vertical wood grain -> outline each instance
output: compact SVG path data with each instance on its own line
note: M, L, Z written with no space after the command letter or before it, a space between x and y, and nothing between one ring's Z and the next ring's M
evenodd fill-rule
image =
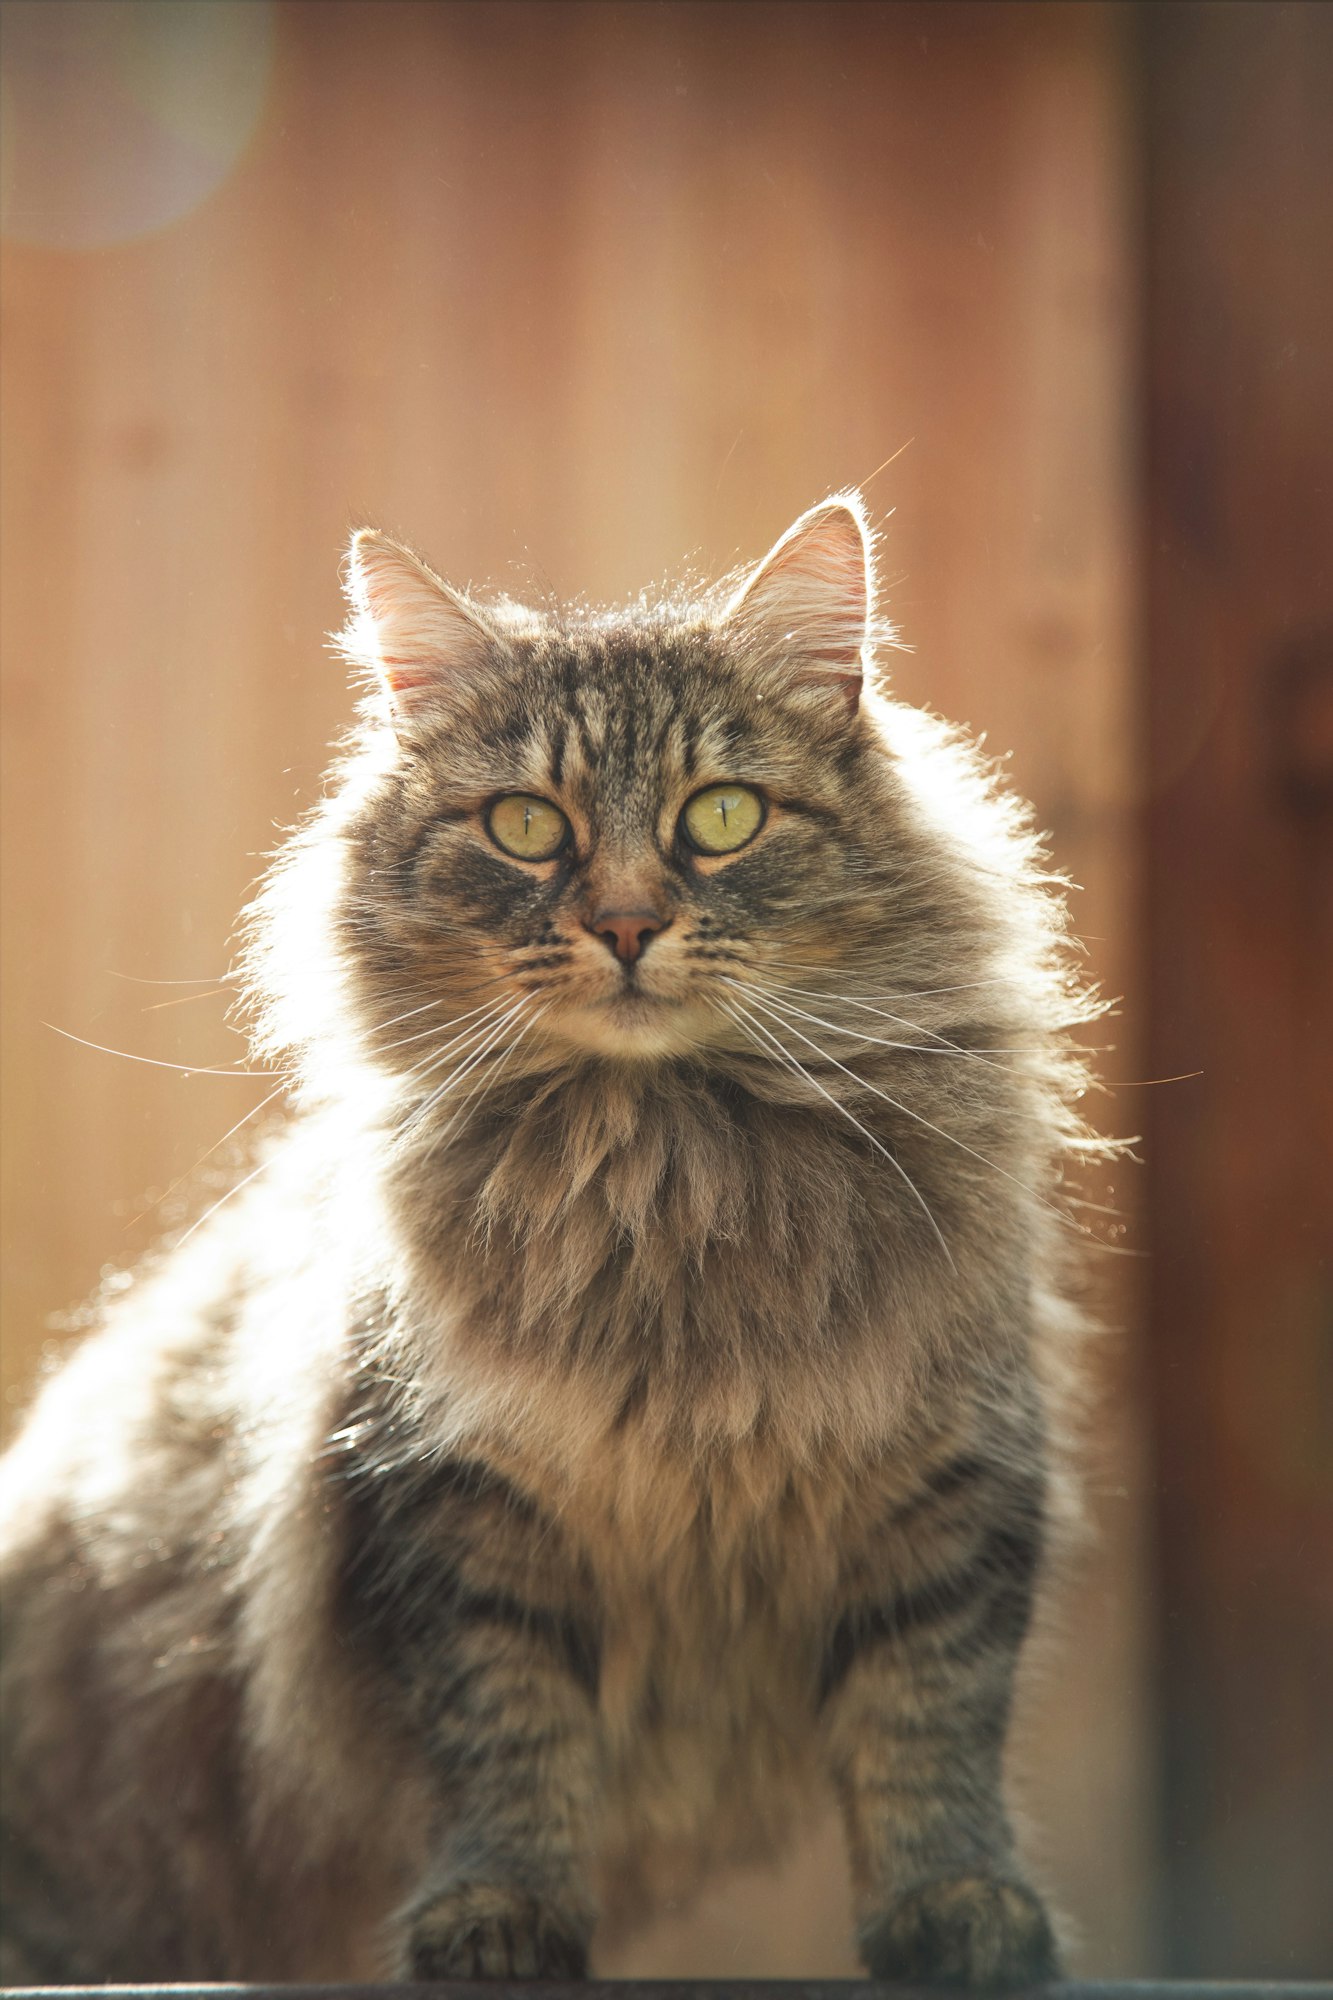
M1163 1857L1171 1971L1213 1976L1325 1977L1333 1960L1333 1171L1333 423L1333 119L1333 11L1317 5L1199 7L1153 10L1145 24L1148 167L1146 698L1150 732L1149 901L1153 1023L1149 1073L1202 1070L1192 1085L1152 1095L1150 1308L1161 1616Z
M1132 990L1136 787L1131 668L1132 181L1118 9L1103 5L412 4L412 0L286 0L261 129L226 185L190 217L146 241L80 255L15 245L4 254L4 653L6 677L6 1398L22 1400L51 1315L151 1242L172 1204L138 1218L269 1086L151 1069L62 1042L43 1021L139 1054L200 1066L244 1060L216 998L129 982L221 973L233 916L280 826L309 798L348 703L320 636L339 619L335 569L349 527L366 519L405 533L461 582L612 597L690 565L710 574L759 554L810 501L902 454L870 483L892 607L912 648L893 662L901 691L988 732L1084 885L1076 916L1109 989ZM1049 1876L1083 1925L1087 1966L1133 1971L1147 1951L1138 1471L1123 1383L1112 1369L1097 1482L1104 1537L1028 1702L1017 1759L1045 1829ZM606 1969L779 1973L851 1970L840 1848L826 1828L777 1883L729 1882Z

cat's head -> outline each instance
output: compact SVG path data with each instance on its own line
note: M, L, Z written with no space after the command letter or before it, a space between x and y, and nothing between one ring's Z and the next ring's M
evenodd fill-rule
M869 738L862 711L873 607L869 544L859 499L843 496L811 509L729 595L577 621L469 602L401 546L370 530L356 535L348 562L353 618L343 643L368 676L395 754L355 832L348 941L375 1024L445 997L464 1052L528 1025L537 1040L617 1058L678 1057L734 1034L735 985L756 965L795 984L856 949L856 907L884 835L885 804L865 755Z
M741 1049L780 1065L830 1039L817 1022L838 1006L837 1052L868 1052L879 997L986 978L985 952L1003 945L983 877L1028 859L967 756L949 751L939 726L885 701L872 685L877 626L871 545L859 496L846 493L810 509L741 581L707 593L606 614L553 613L473 600L440 580L415 554L370 529L355 536L346 567L352 615L340 643L367 683L366 730L339 790L298 840L260 901L255 985L266 988L270 1048L334 1044L425 1090L456 1090L553 1062L710 1060ZM965 856L967 815L979 816L981 869ZM318 995L337 993L337 1033L320 1028Z

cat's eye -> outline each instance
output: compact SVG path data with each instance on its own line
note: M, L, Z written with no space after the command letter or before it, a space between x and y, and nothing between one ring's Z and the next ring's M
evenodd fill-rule
M765 804L757 793L741 785L717 785L705 789L688 801L681 815L681 827L688 844L703 854L713 855L733 852L747 844L764 824Z
M529 861L542 861L552 858L563 848L570 834L569 822L561 811L547 801L533 795L511 794L496 800L487 814L487 827L496 844L510 856Z

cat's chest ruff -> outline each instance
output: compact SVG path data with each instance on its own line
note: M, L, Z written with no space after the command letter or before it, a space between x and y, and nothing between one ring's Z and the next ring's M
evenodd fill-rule
M470 1278L526 1318L544 1304L548 1326L556 1309L575 1318L605 1306L648 1318L690 1306L720 1340L753 1301L769 1305L765 1275L858 1262L896 1193L866 1173L865 1153L823 1111L755 1099L702 1071L642 1076L620 1067L573 1075L547 1093L509 1105L445 1152L427 1150L421 1177L409 1170L400 1181L405 1226L466 1284Z
M769 1432L699 1451L654 1437L645 1426L562 1437L558 1405L544 1434L487 1439L484 1455L553 1523L571 1556L589 1577L613 1642L623 1634L629 1651L665 1657L678 1642L711 1665L756 1630L773 1638L807 1630L836 1599L842 1565L886 1507L886 1485L905 1489L911 1476L828 1445L803 1463L786 1438Z
M601 1616L600 1710L613 1757L636 1769L643 1745L700 1745L730 1737L739 1718L750 1717L747 1731L766 1741L805 1736L817 1681L819 1640L838 1586L840 1499L835 1489L799 1492L776 1455L752 1446L706 1469L627 1449L615 1454L604 1479L588 1473L568 1487L560 1514L561 1526L591 1576Z
M646 1410L648 1430L738 1440L770 1423L806 1440L823 1427L836 1435L863 1427L867 1405L883 1401L886 1375L901 1376L917 1336L914 1302L939 1298L916 1274L935 1248L901 1211L896 1180L880 1173L824 1119L777 1106L751 1105L744 1116L702 1088L670 1098L628 1092L619 1104L572 1090L544 1120L522 1110L469 1155L443 1166L427 1197L412 1187L397 1208L428 1371L482 1396L488 1383L508 1402L559 1402L573 1436L634 1423Z

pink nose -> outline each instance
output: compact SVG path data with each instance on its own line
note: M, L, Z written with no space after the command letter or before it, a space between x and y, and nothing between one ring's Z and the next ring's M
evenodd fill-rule
M650 939L667 927L667 920L653 910L600 911L585 924L588 930L602 939L617 958L627 964L635 962L643 952Z

